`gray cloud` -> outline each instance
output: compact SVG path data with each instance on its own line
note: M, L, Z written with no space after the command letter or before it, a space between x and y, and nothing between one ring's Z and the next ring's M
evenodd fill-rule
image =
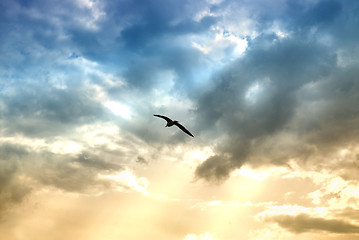
M30 151L23 146L12 144L3 144L0 148L0 161L1 165L0 176L0 197L1 201L0 208L6 208L14 204L22 202L31 191L38 188L51 186L63 190L71 192L89 193L110 188L111 184L109 181L98 178L98 173L110 173L123 170L122 164L117 163L120 153L116 152L116 157L111 153L102 152L102 157L90 152L84 152L76 156L68 154L56 154L44 151L42 152L36 152Z
M94 189L105 189L109 186L109 182L97 179L97 174L101 172L110 172L123 169L120 165L109 163L95 156L84 154L76 157L56 155L49 153L41 155L43 161L37 160L37 164L32 168L28 167L30 176L43 185L48 186L52 186L66 191L75 192L90 192Z
M359 220L359 210L350 207L346 207L346 208L338 210L334 210L333 212L335 216L340 217L348 218L351 219L355 220Z
M148 165L148 161L143 157L142 156L138 156L136 160L137 163L142 164Z
M297 23L305 33L303 39L297 36L299 30L293 29L292 36L282 39L272 34L264 34L251 41L245 55L224 70L213 79L214 86L198 97L196 114L198 125L196 126L205 137L221 136L221 142L214 144L216 151L216 155L211 157L197 168L196 173L197 177L209 180L215 177L222 179L229 175L232 170L240 167L244 162L255 165L265 163L284 164L290 159L302 159L299 161L321 161L331 153L347 146L352 146L356 141L356 130L359 123L357 106L358 96L358 86L356 78L357 60L349 59L346 66L340 65L338 53L339 49L346 51L344 46L324 44L309 34L311 27L327 24L328 28L320 28L321 33L336 39L335 31L331 26L332 22L341 21L348 25L342 17L346 12L335 4L320 3L304 14L311 15L323 7L328 12L317 19L311 19L310 27L301 22Z
M201 178L215 182L220 182L228 178L231 171L234 167L240 167L240 165L236 166L233 166L236 162L230 160L224 156L220 156L216 155L209 158L198 166L195 171L195 175L199 178Z
M22 133L28 136L55 136L61 133L62 134L67 131L72 131L71 127L82 124L94 122L99 118L106 116L106 111L101 104L95 101L85 93L83 88L77 89L57 89L52 87L47 83L43 83L32 83L14 84L4 85L6 90L0 99L5 105L5 107L2 112L3 120L1 124L6 134Z
M31 186L28 186L25 182L20 179L19 175L21 175L21 168L19 168L19 163L21 158L25 157L29 154L25 149L21 147L8 144L3 144L0 148L0 163L1 167L0 172L0 209L2 210L6 209L12 205L21 202L31 190Z
M174 83L168 94L193 102L197 109L192 112L197 125L190 128L202 136L207 145L213 146L216 154L198 167L195 174L199 178L225 180L233 169L239 168L246 162L256 165L265 163L284 164L290 158L306 160L314 156L318 158L343 146L351 145L355 141L358 112L356 106L358 99L357 69L358 3L342 1L319 1L315 3L278 0L270 4L260 0L249 3L226 1L216 4L209 4L205 1L195 2L160 1L149 1L94 2L94 8L107 13L95 20L91 8L81 7L70 1L58 3L43 1L27 3L20 1L1 3L4 8L2 27L10 32L0 31L4 40L0 44L1 49L7 54L0 57L1 77L7 81L0 82L0 105L2 134L10 135L20 133L30 137L51 137L66 134L82 124L114 120L101 104L86 93L85 81L99 85L112 100L117 100L134 109L134 120L114 119L126 134L139 137L152 146L163 142L163 136L155 129L147 129L148 120L156 110L167 111L164 107L154 106L153 102L160 101L162 97L153 95L154 88L160 88L163 80L158 77L165 71L172 71ZM191 45L191 36L202 38L213 26L224 27L225 23L237 24L239 9L248 15L258 36L243 36L241 28L237 35L248 39L248 48L244 55L223 68L207 81L208 85L196 83L198 69L208 69L209 58ZM101 70L123 78L128 85L123 88L116 86L106 86L104 77L88 73L72 61L75 56L96 62ZM65 73L62 79L68 88L59 90L50 82L61 73ZM170 137L169 144L183 142L185 136L175 134ZM275 25L288 36L283 38L268 30ZM194 20L204 9L209 14L201 19ZM84 24L80 19L88 19L92 26ZM222 16L225 10L231 13L229 18ZM288 143L284 136L292 139Z
M212 89L201 96L198 101L197 114L200 123L207 123L196 127L203 130L210 129L220 135L226 135L225 141L217 146L217 151L223 155L228 154L234 168L239 168L249 155L258 150L262 141L281 132L288 126L294 115L300 100L296 98L296 91L314 79L325 75L330 66L335 66L335 59L318 46L309 46L305 43L289 40L273 45L270 49L254 50L249 50L245 58L238 61L223 74L219 78L217 85ZM258 83L258 94L252 100L248 98L248 90ZM218 161L222 161L220 157L217 157Z
M333 219L328 219L322 218L312 217L306 214L301 214L296 216L288 215L283 215L275 216L271 217L271 220L276 222L283 228L287 229L289 231L297 234L307 232L323 231L327 232L336 233L348 234L355 233L359 233L359 226L344 221Z

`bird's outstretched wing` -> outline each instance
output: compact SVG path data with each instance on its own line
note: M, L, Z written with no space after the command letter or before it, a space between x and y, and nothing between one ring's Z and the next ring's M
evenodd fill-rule
M194 137L185 127L177 122L174 124L182 130L182 131L191 136Z
M165 116L159 115L154 114L153 116L154 116L165 119L167 122L171 122L172 120L169 118Z

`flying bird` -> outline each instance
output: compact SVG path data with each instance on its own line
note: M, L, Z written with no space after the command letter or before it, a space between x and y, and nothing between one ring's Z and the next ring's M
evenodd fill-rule
M165 116L159 115L154 114L153 116L154 116L165 119L167 121L167 125L164 127L170 127L174 125L176 125L178 127L184 132L190 136L194 137L191 132L190 132L182 125L177 121L172 120L169 118Z

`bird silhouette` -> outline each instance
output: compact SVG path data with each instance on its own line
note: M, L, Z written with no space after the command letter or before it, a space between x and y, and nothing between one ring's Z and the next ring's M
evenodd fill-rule
M167 122L166 126L164 127L170 127L174 125L176 125L178 127L184 132L190 136L194 137L191 132L190 132L182 125L177 121L171 119L165 116L155 114L152 116L154 116L165 119Z

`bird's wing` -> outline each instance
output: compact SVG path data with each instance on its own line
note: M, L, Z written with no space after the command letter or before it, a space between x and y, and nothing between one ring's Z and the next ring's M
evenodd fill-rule
M169 118L165 116L159 115L154 114L153 116L159 117L164 119L168 122L169 122L173 121Z
M179 127L182 131L193 137L194 137L186 128L177 122L174 124Z

